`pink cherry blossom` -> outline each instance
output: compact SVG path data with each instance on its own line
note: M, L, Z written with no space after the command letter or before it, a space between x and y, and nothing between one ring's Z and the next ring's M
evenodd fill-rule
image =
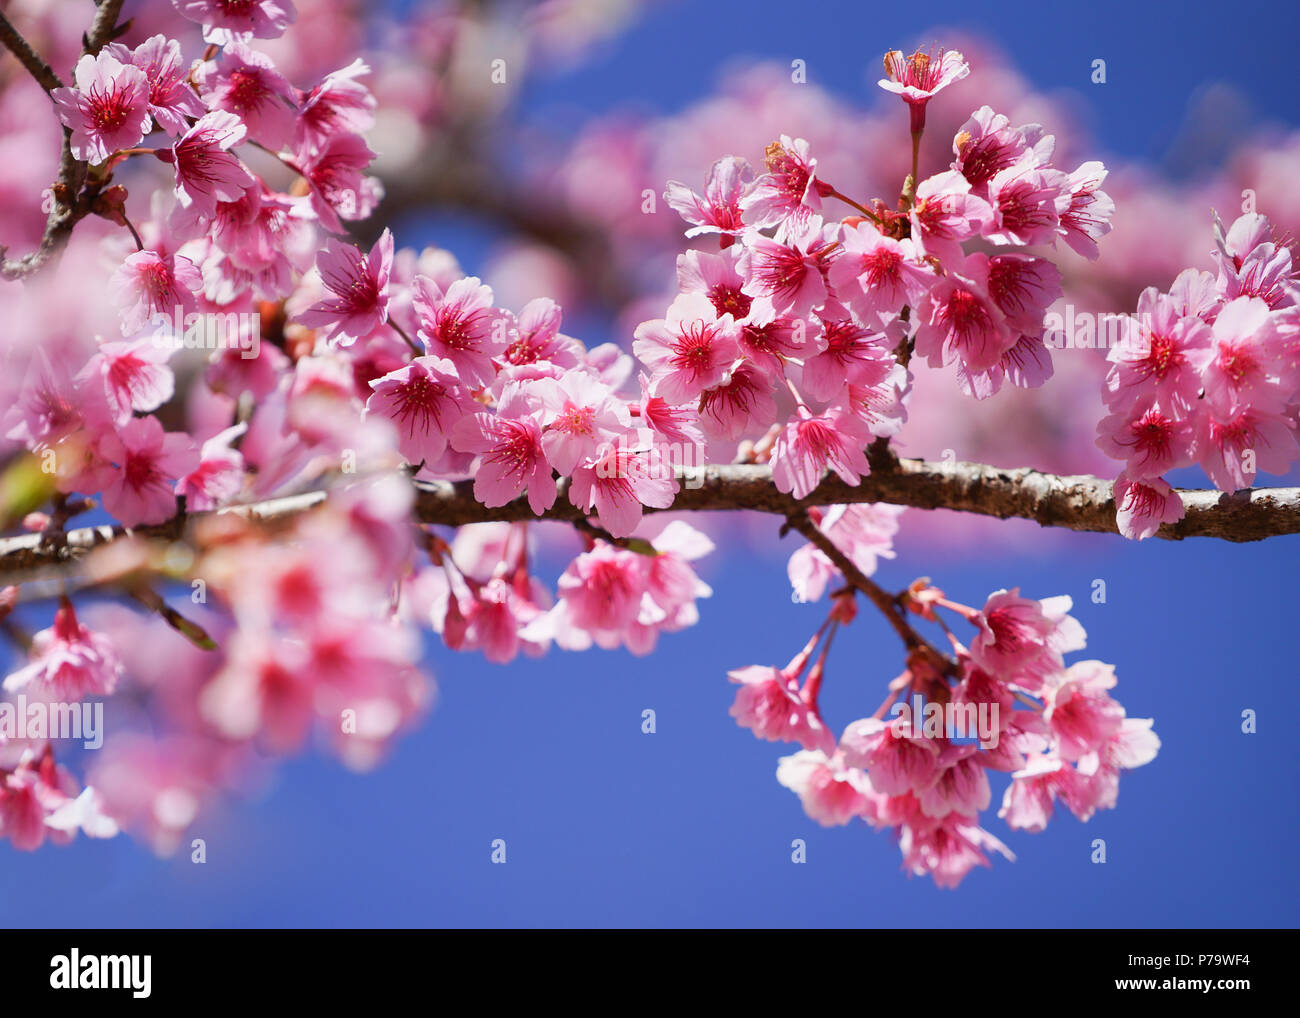
M187 511L209 511L233 501L240 494L244 479L244 460L242 454L231 443L247 431L245 424L237 424L216 434L202 444L198 468L178 480L175 494L185 497Z
M882 794L894 796L928 788L938 778L940 749L936 740L913 734L910 728L875 718L866 718L852 723L846 728L839 742L839 749L847 763L868 772L874 789Z
M821 197L830 193L831 189L816 178L816 159L812 157L808 142L782 135L779 141L769 145L765 153L766 173L754 180L740 199L739 204L745 225L757 229L780 226L782 235L786 230L801 230L808 222L813 212L821 208Z
M1040 688L1044 681L1063 670L1063 653L1083 648L1085 639L1083 629L1069 614L1071 599L1066 596L1039 601L1021 597L1018 588L994 592L972 620L980 630L970 644L970 656L979 668L1006 683L1015 683L1031 691Z
M100 437L96 450L102 464L95 469L95 484L102 491L104 507L124 525L130 527L164 522L176 513L173 481L190 473L199 463L198 449L190 437L182 433L165 433L157 418L150 416L132 419L116 430L111 430Z
M78 376L87 385L102 385L104 397L118 425L130 420L134 412L148 413L156 410L172 398L174 391L174 376L167 363L173 351L169 345L160 345L154 337L129 341L103 343Z
M843 826L869 808L869 796L873 791L870 781L863 772L846 764L841 753L829 755L822 750L804 750L780 759L777 774L777 781L797 794L808 816L823 826Z
M936 53L917 50L907 57L899 50L888 51L883 60L886 77L877 82L882 89L900 96L908 105L910 113L910 131L915 134L924 128L926 103L945 87L968 76L971 69L960 52L940 50Z
M130 64L142 71L148 84L148 110L154 122L170 135L177 136L185 133L189 127L188 118L199 118L206 112L204 105L186 80L189 69L183 58L180 42L159 34L151 37L132 50L118 43L110 43L104 50L124 65Z
M677 488L671 469L651 448L643 451L619 443L605 446L596 458L574 470L569 487L569 497L572 504L585 512L595 512L601 525L614 537L629 537L640 523L644 507L666 509L672 504Z
M915 202L909 213L912 240L919 256L934 256L947 266L959 264L962 258L961 242L987 229L993 221L993 212L988 201L972 193L970 183L958 171L946 171L919 182Z
M542 411L541 419L545 429L542 440L543 448L550 463L561 474L568 475L580 464L598 455L603 446L626 434L632 422L625 403L615 398L606 386L582 369L572 369L558 379L542 379L530 388Z
M451 362L463 384L471 388L487 385L495 375L494 358L502 355L514 338L513 321L507 313L493 306L493 292L476 277L457 279L444 291L437 283L425 276L417 276L413 284L414 306L419 319L419 337L431 354Z
M742 222L741 197L752 175L748 162L738 157L726 157L715 162L711 168L703 197L677 181L668 181L664 196L665 201L691 226L684 235L689 238L705 234L720 234L724 248L746 228Z
M4 679L3 688L10 693L24 693L30 698L38 698L54 702L76 702L87 696L106 696L113 693L123 673L123 667L112 642L106 635L93 631L79 622L71 602L64 598L55 614L53 626L39 632L33 637L30 663Z
M801 318L824 304L829 295L825 276L833 243L828 237L835 229L824 227L820 216L811 216L788 235L787 242L782 243L758 233L749 234L744 239L746 253L740 265L741 273L749 277L742 291L755 298L767 298L775 312Z
M502 397L496 414L478 413L465 416L450 429L450 444L459 451L480 454L481 462L475 474L475 497L486 506L504 505L527 490L529 503L534 513L541 514L551 507L556 498L557 490L551 467L543 451L541 426L527 398L518 385L512 385Z
M1106 742L1120 730L1124 717L1123 707L1112 699L1108 691L1117 684L1113 668L1099 661L1079 661L1046 685L1044 719L1048 724L1060 757L1067 761L1075 761L1088 754L1099 752Z
M729 314L738 322L749 315L753 300L744 290L747 279L740 271L744 254L744 248L731 247L719 255L693 250L680 254L677 259L677 278L681 293L695 293L707 296L712 303L718 317Z
M855 417L838 410L824 415L815 415L801 407L799 415L788 423L777 438L771 456L773 482L779 491L792 493L796 499L804 498L817 486L828 469L832 470L848 484L855 485L871 471L863 451L872 437L865 425Z
M990 180L988 201L993 213L992 219L982 234L995 244L1033 245L1049 242L1060 231L1070 236L1079 231L1061 227L1059 205L1070 196L1070 179L1058 170L1040 166L1032 152L1027 152L1017 163L1000 171Z
M1190 419L1176 419L1150 395L1141 399L1125 412L1111 414L1098 424L1097 446L1109 456L1125 461L1125 472L1136 481L1158 477L1172 469L1194 462L1195 433Z
M699 419L707 435L712 438L739 440L742 436L755 433L773 423L777 416L777 405L772 393L772 378L748 360L736 364L724 382L702 393L699 402Z
M834 752L835 740L820 718L815 706L805 701L799 688L798 677L776 668L754 665L728 672L728 679L740 686L730 712L740 726L752 730L757 738L772 741L797 742L807 749L829 754Z
M677 297L669 307L665 319L643 322L635 330L633 348L635 355L651 370L656 393L671 403L677 404L695 401L703 391L723 383L739 353L736 326L730 314L718 317L710 300L698 294L684 294Z
M278 38L296 19L297 13L292 0L172 0L173 7L184 17L203 26L205 42L224 45L234 40L246 37L265 39Z
M132 64L124 64L108 51L102 50L96 55L84 54L75 67L75 88L55 88L51 93L62 124L71 130L71 152L75 158L91 163L102 163L115 151L136 146L151 128L152 122L149 110L149 84L143 72Z
M915 304L928 290L935 280L934 270L918 261L915 248L910 239L897 240L883 235L869 222L865 221L853 226L840 227L841 254L831 263L828 278L838 297L862 318L873 312L897 313L905 305Z
M1162 524L1179 522L1186 513L1180 497L1162 478L1151 478L1136 481L1122 472L1114 484L1114 496L1117 508L1117 524L1121 533L1128 538L1139 540L1154 535Z
M385 229L366 256L352 245L331 241L318 256L317 267L325 286L333 294L298 315L298 322L310 328L330 327L326 337L348 346L388 321L390 276L392 271L394 241L390 230Z
M933 826L902 825L900 832L900 845L905 867L912 875L930 875L940 888L956 888L975 865L990 866L987 851L995 851L1013 862L1015 855L995 836L972 822L968 816L953 811Z
M864 503L851 505L835 505L809 512L819 528L868 577L875 572L880 558L894 558L893 540L898 530L902 508L885 504ZM806 543L792 554L787 566L787 572L796 595L801 602L817 601L822 597L828 584L838 575L838 569L822 551L811 543Z
M319 148L334 134L362 134L374 126L377 101L369 88L357 79L369 74L371 69L362 59L358 58L346 67L330 73L317 85L302 96L294 141L295 150L301 151Z
M916 354L927 358L932 366L943 366L958 361L967 371L980 372L997 365L1004 353L1014 345L1019 337L1008 326L987 290L988 263L984 256L975 253L965 260L960 273L952 272L940 279L920 303L915 343Z
M412 464L437 462L447 449L448 435L459 421L479 409L457 377L450 362L427 356L415 358L409 363L369 383L373 391L366 404L367 413L381 415L397 425L401 454Z
M528 302L519 312L516 323L516 335L504 354L504 359L511 365L526 365L547 363L563 369L577 367L584 353L581 342L559 332L562 319L561 307L548 298L537 298Z
M246 127L235 114L215 110L206 114L175 142L171 154L176 180L175 192L180 207L204 216L215 215L218 203L235 201L256 184L256 180L229 149L243 141L246 135Z
M1114 201L1100 188L1108 173L1102 162L1092 161L1083 164L1068 176L1069 205L1059 211L1059 233L1075 252L1091 261L1099 257L1098 239L1111 231L1110 221L1115 209Z
M246 126L249 137L272 149L278 150L287 144L295 130L297 110L293 87L275 68L274 62L267 56L251 49L243 42L235 41L225 47L217 57L200 65L195 76L203 103L211 110L223 110L237 115Z
M310 188L311 207L325 229L333 233L343 233L342 220L362 220L373 210L382 194L382 189L377 182L365 176L364 172L374 160L375 154L359 134L339 133L331 135L303 158L301 168Z
M196 307L195 295L204 289L201 273L191 260L183 256L144 250L128 256L112 277L109 285L122 314L121 324L123 335L132 335L156 319L171 324L178 310L183 317Z
M1153 286L1143 291L1138 300L1137 323L1124 342L1116 343L1107 354L1111 365L1108 373L1106 399L1113 412L1130 407L1144 394L1150 393L1159 404L1184 415L1189 413L1199 398L1202 385L1201 372L1210 355L1212 331L1198 316L1181 314L1172 298L1158 293Z

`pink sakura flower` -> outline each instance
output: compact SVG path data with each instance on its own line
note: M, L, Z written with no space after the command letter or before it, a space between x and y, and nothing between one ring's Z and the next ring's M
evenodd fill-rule
M821 719L815 705L807 701L799 687L798 676L790 671L795 661L784 670L771 667L754 665L730 671L727 678L740 686L729 712L741 727L750 729L756 737L768 741L797 742L807 750L814 750L824 754L833 754L835 747L835 739Z
M752 174L748 162L740 157L726 157L716 161L711 168L703 197L677 181L668 181L664 196L665 201L691 225L684 235L689 238L705 234L720 234L723 248L729 246L746 227L742 222L741 197Z
M1058 233L1075 252L1091 261L1095 261L1099 255L1098 240L1112 229L1110 221L1115 209L1114 201L1099 188L1109 173L1101 162L1091 161L1083 164L1068 176L1069 205L1059 209L1059 222Z
M1279 410L1293 394L1280 388L1282 336L1266 302L1258 297L1239 297L1226 303L1218 313L1212 329L1214 341L1212 351L1203 369L1202 380L1206 398L1222 404L1233 402L1266 410Z
M332 294L297 316L299 323L309 328L331 327L326 336L347 347L388 321L389 287L394 255L394 241L390 230L385 229L367 256L353 245L330 241L317 257L317 268L325 286Z
M193 440L184 433L164 433L162 426L154 416L130 419L117 430L111 430L101 436L97 448L100 464L92 471L96 488L102 491L103 506L127 527L164 522L175 514L176 508L172 482L196 469L199 461L198 450Z
M1043 718L1048 725L1059 755L1064 760L1073 762L1090 753L1099 752L1112 736L1119 732L1124 718L1124 709L1107 692L1117 684L1114 669L1103 662L1090 660L1073 663L1067 671L1047 684L1044 698L1045 706Z
M991 789L986 772L973 746L948 746L938 755L936 776L933 781L920 790L917 796L924 816L940 819L953 814L972 818L990 805Z
M897 240L884 236L867 220L852 226L840 226L841 254L830 264L828 279L837 296L862 318L877 312L898 313L904 305L915 305L935 281L935 271L918 259L914 245L910 239Z
M731 315L717 316L710 300L698 294L681 294L669 306L665 319L643 322L635 330L633 348L635 355L651 370L656 393L673 404L693 402L706 390L723 383L738 356L737 329Z
M87 696L106 696L113 693L123 673L123 668L112 642L107 636L89 629L79 622L71 602L64 598L56 612L53 626L36 634L33 638L30 663L7 677L2 687L10 694L22 693L52 702L76 702Z
M814 308L823 307L829 296L825 274L833 244L827 237L836 227L825 228L820 217L812 216L790 234L785 244L758 233L747 235L744 242L746 247L739 271L749 277L743 291L753 297L767 298L776 312L796 317L807 317Z
M821 349L814 353L804 355L800 381L801 391L814 400L830 400L840 393L847 384L877 384L895 363L893 344L884 332L866 327L839 302L829 302L824 309L816 313L821 325Z
M182 316L195 308L195 295L203 291L203 279L199 270L190 259L172 254L163 254L153 250L143 250L130 255L115 272L109 284L116 303L122 311L121 326L124 335L135 333L158 318L171 324L178 309Z
M740 351L760 372L775 380L783 378L786 372L786 363L789 359L815 355L824 345L819 328L819 321L777 313L767 297L754 299L749 316L739 323L737 339Z
M1226 236L1216 215L1215 226L1219 272L1217 287L1228 301L1243 296L1261 298L1272 310L1297 304L1297 288L1292 269L1292 256L1288 246L1273 244L1271 226L1267 218L1258 214L1244 214L1236 220Z
M821 208L821 197L829 195L833 189L816 179L816 159L811 156L809 145L805 140L782 135L780 141L769 144L765 152L766 173L756 179L740 199L739 204L745 225L757 229L779 226L781 234L802 229L815 211Z
M1033 148L1036 161L1043 165L1049 160L1054 147L1054 137L1044 134L1038 124L1012 129L1007 117L995 113L987 104L973 113L954 137L953 148L955 159L950 168L961 173L970 184L972 192L987 199L989 182L1001 171L1015 164L1029 148Z
M709 538L682 520L672 520L656 534L652 533L657 524L642 524L637 536L650 539L657 554L650 557L646 592L649 600L659 607L674 625L686 616L692 624L698 616L694 604L697 599L712 596L712 589L698 577L690 563L711 553L715 546Z
M1008 253L995 255L987 259L987 292L1011 328L1031 337L1042 337L1047 308L1063 294L1060 271L1050 261L1025 255Z
M444 291L437 283L425 276L417 276L413 283L414 305L420 325L418 336L432 355L451 361L463 384L472 389L490 384L497 372L492 359L503 354L514 337L513 323L508 313L493 307L493 291L476 277L457 279Z
M160 345L152 337L130 341L103 343L78 376L87 385L100 385L115 422L120 425L130 420L134 412L150 413L170 400L174 392L174 374L166 364L173 350L169 345Z
M779 491L790 493L797 499L803 499L818 485L827 469L831 469L849 485L857 485L862 477L870 474L870 467L863 452L872 437L865 425L853 416L837 409L816 417L804 407L800 407L798 416L787 424L774 443L771 458L773 482Z
M688 405L672 405L655 393L649 378L644 373L639 376L642 394L637 415L641 425L651 431L654 441L698 450L702 461L705 439L699 424L699 416L695 409Z
M545 645L528 639L528 624L542 615L542 609L535 603L531 589L525 589L522 595L515 584L510 583L503 577L496 577L477 590L466 615L467 629L467 645L481 651L489 662L504 664L514 660L521 648L535 655L545 649Z
M373 127L377 102L370 89L357 79L370 73L370 67L359 58L345 68L330 73L316 86L302 96L294 143L295 151L301 151L319 148L334 134L361 134Z
M1161 478L1135 480L1122 472L1114 483L1114 497L1117 508L1117 525L1121 534L1131 539L1140 540L1154 535L1162 524L1179 522L1186 513L1179 494Z
M517 318L515 337L504 353L504 359L510 364L519 366L543 363L566 369L577 367L581 360L583 351L581 342L559 332L562 319L561 307L548 298L535 298L524 305Z
M1293 422L1281 412L1207 398L1196 420L1197 428L1195 440L1201 466L1219 490L1231 492L1251 487L1259 471L1280 475L1285 474L1299 453Z
M893 539L898 530L902 508L883 504L853 504L828 506L816 522L819 529L868 576L875 573L879 558L894 558ZM839 574L837 569L820 549L810 543L806 543L792 554L786 568L795 594L801 602L813 602L822 597L828 584Z
M293 86L275 68L274 62L267 55L253 50L244 42L235 41L225 47L217 57L200 65L195 76L203 103L211 110L223 110L238 116L246 126L249 138L277 151L287 144L296 128L297 108Z
M1176 419L1151 396L1145 396L1122 413L1113 413L1099 422L1096 444L1108 456L1125 461L1125 474L1136 480L1155 478L1177 467L1188 465L1195 461L1195 433L1191 419Z
M961 242L984 231L993 222L993 211L986 200L971 193L971 184L958 171L947 171L926 179L918 185L915 203L909 213L912 240L920 257L936 257L949 268L960 264L962 257Z
M1124 341L1113 344L1107 355L1111 365L1108 371L1105 398L1113 412L1133 406L1144 395L1153 395L1157 403L1182 415L1188 415L1199 399L1201 387L1201 372L1210 355L1212 331L1199 317L1181 314L1173 298L1161 294L1151 286L1139 296L1136 321Z
M631 449L622 442L605 446L595 459L573 470L569 487L569 497L572 504L585 512L595 512L601 525L614 537L630 537L641 521L644 507L665 509L671 506L678 488L669 463L664 463L653 449L642 451Z
M76 784L67 770L55 763L52 754L46 753L36 762L25 760L16 768L0 777L0 835L8 839L15 849L22 851L34 851L42 845L47 835L59 843L67 843L72 835L47 825L47 819L76 796Z
M970 644L970 656L977 667L1006 684L1017 684L1032 692L1063 669L1062 657L1065 653L1080 649L1085 645L1085 634L1080 624L1068 614L1073 602L1067 595L1038 601L1021 597L1018 588L996 591L971 620L979 631Z
M315 673L307 667L307 646L300 641L284 639L265 627L240 627L232 638L226 665L202 690L199 696L199 707L203 718L227 738L242 740L259 740L274 752L289 753L299 749L305 741L315 717Z
M562 575L557 586L558 595L571 623L588 634L599 646L609 649L618 646L625 632L637 622L646 588L649 560L647 556L599 542L593 549L576 557Z
M189 127L188 117L199 118L205 113L205 107L186 80L189 68L184 62L180 42L160 34L151 37L132 50L119 43L110 43L104 50L124 65L130 64L142 71L148 85L148 110L154 122L170 135L177 136L185 133Z
M219 203L236 201L257 181L229 149L244 140L247 129L236 115L222 111L208 112L174 143L171 153L176 178L175 192L181 209L191 209L198 215L210 217L215 214Z
M527 489L529 503L534 513L540 515L553 506L557 493L556 483L542 446L541 426L527 396L518 384L511 384L503 394L495 414L479 413L465 416L451 428L449 438L452 446L459 451L478 454L481 458L474 485L475 497L488 507L505 505Z
M940 279L923 299L918 309L919 322L915 339L915 352L936 367L957 361L969 372L980 372L997 365L1004 352L1014 345L1019 336L1011 331L987 290L988 263L983 255L969 256L962 265L960 273L951 272Z
M1054 367L1050 353L1041 337L1022 334L1014 345L1003 352L997 363L982 371L973 371L959 362L956 373L962 391L976 399L986 399L997 393L1006 381L1019 388L1038 388L1053 376Z
M296 20L297 13L292 0L171 0L176 11L184 17L203 26L205 42L224 46L234 40L245 38L273 39L282 35L289 24Z
M113 415L98 388L74 376L66 360L61 356L50 357L42 347L37 347L14 405L8 408L3 418L6 438L25 443L32 451L53 445L84 427L107 426Z
M415 358L409 363L369 383L373 392L366 404L367 413L379 415L393 421L398 430L399 450L411 464L434 464L441 458L447 449L448 435L460 420L480 409L456 376L450 362L429 356Z
M383 190L376 182L365 176L364 172L374 160L375 154L360 135L348 133L332 134L324 143L310 151L301 164L302 172L310 188L311 207L325 229L333 233L343 233L342 220L359 220L369 215L378 202Z
M199 466L177 482L176 495L186 497L186 511L206 511L218 508L233 501L242 491L245 466L243 456L231 443L246 432L247 426L241 423L224 430L205 441L201 448Z
M891 437L898 434L907 420L906 400L911 384L911 373L898 363L882 362L874 367L875 374L848 383L838 398L838 407L859 421L876 437Z
M953 811L935 825L921 826L906 824L901 827L899 836L904 868L914 875L930 875L938 887L955 889L975 865L991 866L986 851L996 851L1011 862L1015 860L1014 854L996 837L973 822L971 817Z
M777 781L798 795L808 816L823 826L842 826L868 810L873 789L867 776L860 770L848 766L840 753L829 755L823 751L806 749L778 760Z
M1069 790L1069 797L1074 798L1073 786L1080 780L1075 770L1055 755L1036 754L1028 760L1023 768L1013 772L1011 782L1007 788L998 815L1013 829L1037 834L1045 829L1053 814L1055 799Z
M954 51L923 52L919 50L908 56L897 50L890 50L884 57L884 70L887 77L878 81L878 85L884 90L900 96L908 105L910 113L910 131L916 134L924 129L926 103L945 87L968 76L971 70L960 52Z
M603 446L625 436L632 422L625 403L615 398L608 388L583 369L571 369L558 379L543 379L531 385L531 393L541 410L541 421L545 429L542 440L543 448L551 465L562 475L570 475L579 464L598 456Z
M677 255L677 278L680 292L705 295L712 303L718 317L729 314L738 322L749 315L753 298L743 291L748 279L739 272L744 249L733 247L719 254L714 254L693 250Z
M772 379L748 359L734 365L725 381L701 394L699 404L699 419L709 437L734 441L767 427L776 420L778 408L772 393Z
M102 796L97 789L87 785L75 799L70 799L56 808L45 817L45 827L70 837L79 831L93 838L108 838L116 836L120 831L119 825L106 811Z
M133 65L123 63L105 49L94 56L84 54L75 66L75 88L56 88L51 92L60 120L71 132L71 151L75 158L94 164L103 162L115 151L136 146L152 126L149 108L149 84L143 72Z
M838 746L847 764L868 771L873 789L885 795L896 796L925 789L935 781L939 773L939 747L937 740L914 734L911 728L875 718L867 718L849 724L841 738Z
M1038 165L1033 153L1029 151L1018 162L994 175L988 186L988 201L993 213L991 222L984 228L983 235L995 244L1033 245L1050 242L1060 231L1070 236L1072 231L1061 226L1059 205L1069 200L1071 183L1069 178L1060 171Z

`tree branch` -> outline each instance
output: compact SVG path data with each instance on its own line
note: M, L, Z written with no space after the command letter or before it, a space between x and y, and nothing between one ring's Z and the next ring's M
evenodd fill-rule
M877 459L877 469L854 487L831 475L803 501L776 491L768 466L718 464L686 477L670 511L753 510L789 517L813 505L878 502L924 509L941 508L999 518L1024 518L1044 525L1086 532L1117 533L1111 482L1089 476L1059 476L1028 469L1001 469L979 463ZM1300 488L1258 488L1230 494L1215 491L1178 489L1187 510L1184 520L1161 527L1156 536L1170 540L1206 536L1240 543L1300 532ZM126 532L120 527L102 526L70 530L61 544L52 544L37 534L0 539L0 579L16 583L57 571L96 546L115 540ZM523 498L489 510L474 498L472 482L417 481L414 516L421 523L454 526L493 521L514 522L538 519ZM268 523L292 519L324 500L325 491L314 491L221 510ZM539 519L573 522L587 516L567 502L567 481L561 478L556 505ZM183 537L188 517L132 531L135 535L175 540Z
M0 42L11 51L47 93L62 86L62 81L54 71L17 30L0 10Z
M82 193L87 173L87 164L75 158L71 150L71 131L65 127L57 178L50 191L53 201L42 237L35 251L16 259L8 259L6 246L0 245L0 279L19 280L27 278L39 271L58 255L66 245L77 223L92 211L92 197ZM123 0L101 0L90 28L84 38L84 52L94 55L118 34L118 20ZM52 86L42 82L48 90L61 84L54 72L45 66L53 82Z

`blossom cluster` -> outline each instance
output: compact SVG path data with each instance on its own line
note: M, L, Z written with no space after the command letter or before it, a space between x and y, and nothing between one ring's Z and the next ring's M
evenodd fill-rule
M1098 424L1097 445L1125 465L1114 485L1119 528L1127 537L1141 539L1184 517L1182 499L1163 476L1174 469L1199 464L1215 487L1227 493L1250 487L1260 471L1283 475L1300 454L1297 439L1300 416L1300 284L1289 247L1276 241L1268 219L1257 213L1245 213L1226 232L1216 216L1217 274L1190 268L1180 273L1167 293L1151 287L1141 293L1136 319L1123 319L1127 331L1111 349L1104 393L1109 415Z
M841 221L830 216L826 201L846 199L822 176L808 142L784 135L765 152L764 172L755 176L746 160L733 156L715 162L702 195L672 181L664 197L690 225L687 237L717 235L720 252L688 251L677 258L679 294L663 318L638 327L633 351L650 369L649 392L673 405L697 407L707 436L733 440L770 431L770 459L777 488L803 498L829 468L852 485L871 470L863 450L874 439L896 435L904 423L911 376L905 365L913 352L935 366L955 365L963 391L982 400L1004 385L1039 387L1052 373L1051 357L1043 341L1045 310L1061 293L1061 273L1049 258L1019 250L1051 248L1060 240L1087 258L1097 257L1097 240L1108 231L1113 204L1100 187L1107 173L1101 163L1087 162L1068 175L1052 165L1055 140L1037 125L1014 126L987 106L973 114L954 139L951 167L907 186L896 210L880 200ZM921 55L885 66L903 77L903 98L915 109L967 69L959 54L942 54L943 75L930 74Z
M1117 681L1112 666L1091 659L1065 664L1064 656L1085 647L1085 631L1071 615L1068 596L1033 601L1015 589L994 592L979 610L949 601L940 591L921 580L909 590L907 603L912 612L936 622L939 607L956 612L975 628L967 645L950 635L953 655L945 659L928 648L911 651L904 672L890 683L891 695L874 715L851 722L837 738L822 717L817 697L825 674L829 635L816 662L808 668L823 633L853 619L840 598L824 626L785 668L750 666L729 673L739 687L731 714L762 739L796 743L803 748L779 761L777 781L797 794L808 816L824 826L843 826L855 819L896 834L908 873L930 876L941 887L956 887L974 865L989 865L989 850L1013 859L1010 850L979 822L992 800L991 772L1011 775L998 814L1014 831L1042 832L1059 801L1081 821L1116 805L1121 772L1149 763L1160 747L1150 719L1131 719L1109 693ZM988 720L988 731L910 718L901 711L909 698L939 718L939 709ZM859 549L857 540L841 530L834 538L847 554Z

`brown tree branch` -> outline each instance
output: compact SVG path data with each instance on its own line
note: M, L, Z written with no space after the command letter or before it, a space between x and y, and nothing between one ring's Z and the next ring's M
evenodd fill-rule
M8 259L6 247L0 245L0 278L7 280L22 280L38 272L58 256L66 245L77 223L92 211L93 196L83 193L88 164L75 158L71 150L71 131L64 127L60 162L56 180L50 191L53 200L42 237L35 251L16 259ZM83 39L85 53L96 54L119 33L118 18L124 0L101 0L91 26ZM48 89L61 85L56 74L46 66L53 81L53 86L40 82Z
M0 42L11 51L47 93L62 86L62 81L54 71L17 30L0 10Z
M923 509L941 508L999 518L1023 518L1048 526L1086 532L1117 533L1111 482L1090 476L1057 476L1026 468L1002 469L982 464L877 458L877 469L854 487L831 475L804 500L776 491L768 466L718 464L681 478L682 486L670 511L753 510L789 517L813 505L878 502ZM1215 491L1178 489L1187 510L1184 520L1160 527L1157 537L1172 540L1206 536L1240 543L1300 532L1300 488L1262 488L1228 494ZM11 584L55 572L95 547L123 536L123 528L104 526L69 530L60 544L43 541L40 534L0 539L0 579ZM414 517L421 523L454 526L493 521L512 522L538 519L523 498L491 510L474 499L472 482L417 481ZM321 503L326 492L314 491L221 510L269 523L291 519ZM541 519L573 522L586 516L567 501L567 482L561 478L556 503ZM158 526L135 528L136 535L174 540L184 536L187 517Z

